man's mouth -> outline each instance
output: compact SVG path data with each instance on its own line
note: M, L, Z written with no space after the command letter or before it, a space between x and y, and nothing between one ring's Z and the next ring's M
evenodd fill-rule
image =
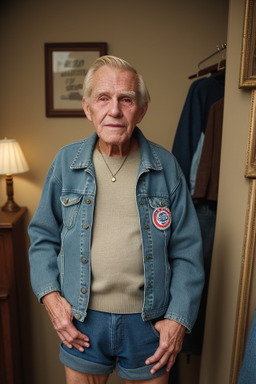
M113 124L109 123L111 124L105 124L106 127L112 129L120 129L124 128L124 125L120 124Z

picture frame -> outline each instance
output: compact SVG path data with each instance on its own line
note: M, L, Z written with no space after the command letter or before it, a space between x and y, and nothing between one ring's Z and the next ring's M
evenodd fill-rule
M246 161L245 170L245 177L250 178L256 178L256 91L254 88L251 92L250 118L249 123L249 129L247 147Z
M256 265L255 261L256 247L256 89L251 89L251 95L250 116L245 171L245 176L249 181L249 188L244 236L244 241L242 253L239 287L235 327L233 345L231 366L230 379L230 384L236 384L238 379L244 356L246 345L256 306Z
M250 89L256 87L256 0L245 0L245 11L243 32L240 70L239 87L240 88Z
M88 43L45 43L44 47L45 53L45 82L46 104L46 117L86 117L82 108L83 86L83 81L88 69L93 62L99 57L107 54L107 42L92 42Z
M256 303L256 299L254 291L256 282L254 277L256 272L256 266L254 261L256 249L256 179L249 179L249 188L246 219L241 265L238 297L236 319L234 333L233 345L230 376L230 384L237 384L237 382L242 364L246 347L246 344L253 318Z

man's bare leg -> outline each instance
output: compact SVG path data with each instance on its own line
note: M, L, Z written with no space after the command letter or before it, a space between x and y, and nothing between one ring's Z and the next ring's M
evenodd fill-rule
M126 380L126 384L168 384L169 374L169 372L166 372L166 373L158 377L150 379L144 380Z
M108 379L108 375L95 375L83 373L74 370L66 366L65 367L66 383L69 384L106 384Z

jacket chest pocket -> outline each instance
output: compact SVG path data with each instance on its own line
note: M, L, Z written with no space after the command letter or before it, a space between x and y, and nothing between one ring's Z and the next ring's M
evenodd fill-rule
M64 195L60 197L61 204L62 204L63 224L69 229L73 227L75 223L83 195L70 194L68 195Z

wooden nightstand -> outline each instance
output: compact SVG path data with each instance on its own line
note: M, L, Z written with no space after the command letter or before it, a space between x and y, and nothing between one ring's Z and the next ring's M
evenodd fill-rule
M19 384L24 382L22 355L22 339L21 330L23 326L22 317L22 311L26 311L26 306L23 307L23 296L27 295L28 277L27 266L26 243L26 231L24 223L27 208L21 208L18 212L12 213L7 213L0 210L0 384Z

